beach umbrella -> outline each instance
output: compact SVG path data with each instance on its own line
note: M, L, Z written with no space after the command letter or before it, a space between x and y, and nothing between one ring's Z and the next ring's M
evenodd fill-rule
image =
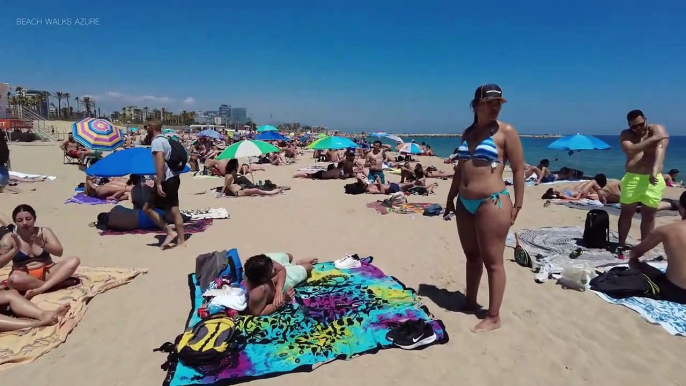
M607 143L595 137L585 135L578 134L559 138L548 146L549 149L577 151L582 150L606 150L611 148Z
M327 134L323 133L318 133L317 136L318 140L319 139L327 137Z
M94 164L84 171L88 176L104 177L117 177L131 174L148 175L156 175L151 149L146 147L137 147L111 153ZM190 169L187 165L182 173L188 172Z
M138 130L138 128L136 127L132 127L128 128L128 131L133 132L137 132Z
M422 148L417 144L413 142L411 143L407 143L403 145L399 150L398 148L398 152L402 153L415 154L420 154L424 152Z
M279 130L275 127L271 125L262 125L257 128L257 132L277 131Z
M358 146L356 143L349 139L344 137L331 136L318 139L306 147L309 149L319 150L334 149L338 149L357 148Z
M389 136L387 132L380 131L376 131L378 132L373 132L368 134L368 136L383 137Z
M169 128L165 128L164 130L163 128L162 134L168 134L172 133L174 134L177 132L174 130Z
M207 129L202 131L195 136L200 137L206 137L219 140L220 139L222 139L222 135L219 132L212 130Z
M277 132L271 131L264 131L266 132L262 132L255 136L255 140L268 141L285 141L289 140L289 138L284 136L281 134Z
M254 140L245 140L234 144L225 149L217 158L217 160L250 157L254 157L273 152L279 152L278 148L266 142Z
M404 143L404 142L401 138L396 135L391 134L387 134L386 137L387 138L396 142L397 143Z
M121 130L105 119L87 118L72 125L72 134L75 140L87 148L94 150L111 151L122 145L124 140Z

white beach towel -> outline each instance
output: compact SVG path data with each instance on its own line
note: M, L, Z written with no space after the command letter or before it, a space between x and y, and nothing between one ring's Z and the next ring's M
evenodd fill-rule
M52 181L58 178L54 176L41 175L33 174L27 174L19 172L13 171L9 171L10 178L11 177L23 178L30 179L39 179L41 178Z
M226 219L231 218L226 208L204 208L206 209L188 210L182 210L181 213L185 215L190 216L192 221L195 221L203 219Z

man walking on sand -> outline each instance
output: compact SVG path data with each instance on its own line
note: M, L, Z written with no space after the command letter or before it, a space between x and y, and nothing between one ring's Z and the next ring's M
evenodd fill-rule
M183 219L180 213L179 206L179 198L178 193L180 186L179 172L170 169L167 163L171 157L172 148L168 138L162 135L162 123L158 120L153 120L148 123L147 128L149 137L152 138L151 147L153 160L156 172L155 188L148 202L145 203L143 210L150 218L153 222L157 225L166 233L166 237L161 246L162 250L171 247L174 239L178 237L177 246L184 246L185 238L183 226ZM154 209L155 207L163 208L169 218L171 216L174 220L176 231L172 230Z
M627 157L626 164L626 172L621 182L621 193L620 197L621 211L618 223L620 253L624 252L626 240L637 205L642 203L640 232L642 240L646 238L649 232L653 230L655 225L655 213L661 201L663 192L666 186L662 173L665 154L669 139L668 135L664 127L658 124L648 124L644 114L639 110L633 110L627 114L629 129L624 130L620 136L621 146Z

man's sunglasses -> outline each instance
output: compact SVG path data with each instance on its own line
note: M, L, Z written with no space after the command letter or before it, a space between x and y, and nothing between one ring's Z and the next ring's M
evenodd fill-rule
M630 129L641 129L645 127L646 123L645 121L634 125L630 125Z

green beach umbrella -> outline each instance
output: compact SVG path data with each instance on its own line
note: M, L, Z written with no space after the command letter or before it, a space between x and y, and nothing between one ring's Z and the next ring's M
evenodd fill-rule
M338 149L357 148L358 146L353 141L349 139L344 137L331 136L329 137L324 137L316 140L306 147L309 149L320 150L334 149Z
M172 129L168 128L164 128L166 129L163 129L162 134L169 134L171 133L176 134L176 131Z
M277 147L266 142L254 140L245 140L234 144L225 149L217 158L217 160L250 157L259 156L268 153L280 151Z
M259 126L256 131L259 132L273 131L277 131L279 130L275 127L271 125L262 125L264 126Z

